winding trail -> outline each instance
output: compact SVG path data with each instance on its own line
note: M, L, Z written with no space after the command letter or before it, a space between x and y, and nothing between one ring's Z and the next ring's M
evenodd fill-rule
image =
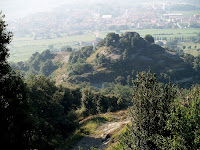
M130 119L126 119L122 121L112 122L108 122L104 124L103 124L96 129L95 133L87 136L85 136L78 142L76 146L70 150L79 150L79 147L83 148L81 149L84 150L88 150L91 148L89 147L94 147L98 149L98 150L102 150L106 148L108 143L109 143L110 138L114 132L115 133L116 131L120 131L122 128L123 127L130 122ZM96 133L102 133L100 134L94 134Z

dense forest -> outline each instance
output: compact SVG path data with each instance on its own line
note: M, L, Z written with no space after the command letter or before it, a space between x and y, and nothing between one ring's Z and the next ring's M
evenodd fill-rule
M154 38L150 35L146 35L143 39L137 32L130 32L120 35L113 33L108 34L104 40L100 41L96 47L83 47L79 51L71 52L67 66L57 61L53 61L56 55L47 50L40 54L35 52L29 61L12 64L8 63L9 51L7 47L12 40L13 34L5 29L7 26L4 20L4 15L1 14L0 19L0 122L1 146L7 149L70 149L75 143L70 143L72 137L80 127L80 121L89 116L129 109L127 116L132 120L125 128L124 133L119 135L119 139L115 145L111 145L111 149L174 149L198 149L200 145L200 85L190 85L196 83L199 78L199 57L194 57L190 55L186 55L180 56L169 51L154 43ZM56 83L54 79L56 70L64 66L68 77L60 84ZM191 82L181 84L182 87L187 86L188 88L184 89L172 83L172 81L179 81L185 78L191 78ZM101 83L101 88L90 85Z

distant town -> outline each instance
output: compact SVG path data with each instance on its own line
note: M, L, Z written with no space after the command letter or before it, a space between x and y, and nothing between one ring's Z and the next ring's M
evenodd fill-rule
M59 37L63 34L74 35L80 35L84 33L84 32L93 31L97 38L99 31L109 30L113 31L120 32L120 30L127 30L135 28L144 29L154 29L177 28L200 28L200 13L192 13L189 11L196 9L198 12L199 8L195 8L195 6L187 4L178 4L165 3L158 5L142 5L135 8L130 8L126 9L118 7L109 9L110 8L93 9L91 10L86 8L84 9L66 9L62 8L62 11L54 12L49 12L39 13L20 19L9 22L9 29L14 32L18 36L31 35L36 38L41 37L49 38L53 34ZM183 13L185 14L179 12L189 12L191 13ZM174 11L173 7L176 7L176 10ZM185 11L176 11L180 9Z
M41 52L48 49L52 52L63 52L69 48L74 51L79 49L84 46L96 46L101 40L105 38L108 33L113 32L121 36L126 32L135 32L139 33L141 37L145 37L145 35L150 34L153 36L155 43L161 46L166 47L170 50L180 53L188 53L197 56L200 54L200 47L198 38L200 34L200 0L179 0L175 1L171 0L154 0L150 1L146 0L127 0L123 1L119 0L94 0L88 0L88 3L83 2L81 3L82 0L74 0L74 2L70 4L59 4L50 11L46 9L42 10L43 12L38 11L36 6L35 11L21 16L16 14L13 18L9 18L9 14L5 13L8 26L7 30L14 33L12 43L8 45L11 53L10 61L16 62L29 59L34 52ZM23 10L29 9L28 7ZM16 7L14 4L12 7Z

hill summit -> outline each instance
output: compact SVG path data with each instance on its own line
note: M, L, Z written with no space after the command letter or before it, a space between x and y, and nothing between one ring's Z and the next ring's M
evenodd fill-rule
M69 82L74 83L85 82L89 82L96 86L100 86L104 82L120 82L124 84L128 83L137 71L147 71L150 67L153 72L157 73L159 80L163 82L169 81L169 76L172 81L182 83L191 80L193 70L191 66L183 60L180 56L173 52L169 51L158 45L154 43L154 38L150 35L146 35L143 39L139 34L135 32L127 32L120 35L119 34L111 33L107 34L107 36L94 47L90 46L81 48L80 51L72 52L69 58L67 69L67 75L65 79Z

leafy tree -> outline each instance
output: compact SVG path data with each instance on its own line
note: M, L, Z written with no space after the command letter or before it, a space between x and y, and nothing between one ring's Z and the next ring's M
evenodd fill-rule
M13 71L9 65L7 61L8 55L9 57L7 45L11 42L12 37L12 33L6 30L7 25L6 25L4 19L3 21L4 15L0 14L0 136L1 134L0 140L0 144L2 148L11 149L30 149L31 145L32 129L34 126L34 122L31 116L31 112L30 105L29 101L27 97L27 91L26 86L23 81L21 76Z
M94 95L94 94L91 90L87 89L84 89L82 93L82 104L84 108L85 106L86 112L87 114L85 115L93 114L93 115L98 113L97 110L97 105L96 107L97 103L97 100Z
M135 36L131 38L131 47L133 48L138 47L136 48L141 48L145 46L147 42L142 38L139 36Z
M48 50L43 51L39 57L40 62L41 61L45 61L47 59L53 59L54 58L54 54L51 53L50 50L46 49Z
M108 33L105 39L106 46L116 46L117 42L118 44L119 38L119 34L112 33Z
M200 127L199 129L200 123L200 87L198 86L194 86L190 92L190 93L176 100L176 102L174 103L166 125L166 130L170 131L170 132L169 136L157 136L156 142L159 148L162 149L189 149L194 150L199 149L200 145ZM181 92L182 96L183 92Z
M1 14L3 13L0 13L0 34L1 32L0 36L1 46L0 44L1 48L0 46L1 50L0 57L1 66L3 66L7 63L6 60L8 57L9 56L8 52L7 43L8 45L11 41L13 35L12 34L12 33L6 30L7 25L6 25L4 20L2 19L6 16Z
M118 46L123 49L129 48L130 43L128 39L126 38L120 38Z
M20 70L24 74L26 78L30 76L31 75L35 74L36 75L41 74L47 76L48 76L61 64L54 64L51 59L55 58L54 57L54 54L51 53L50 50L46 50L39 54L38 52L34 53L28 61L24 62L19 62L16 64L12 64L12 67L16 70Z
M72 112L71 113L71 109L64 106L62 104L63 99L65 94L63 88L59 89L59 88L55 86L55 82L44 76L32 76L26 81L29 91L29 96L32 102L33 111L33 115L37 118L37 127L34 135L34 139L35 143L34 148L39 149L52 149L59 148L61 147L63 143L63 139L68 137L72 131L76 128L77 124L74 120L76 119L76 115Z
M200 57L196 57L194 60L193 64L193 68L194 70L199 72L200 70Z
M94 52L93 46L84 46L86 47L82 47L79 51L73 52L72 53L70 56L69 61L70 63L85 62L85 61L87 58L88 57Z
M78 88L74 89L70 89L62 87L59 88L64 92L64 96L62 102L61 100L61 104L64 108L65 113L69 112L71 109L76 110L81 107L81 103L82 93L80 89Z
M63 46L60 50L63 52L72 52L72 47L70 46Z
M106 83L106 82L102 84L101 94L102 93L104 95L115 95L123 98L126 102L130 103L131 100L130 100L132 97L132 92L131 88L127 85L118 84L112 83Z
M148 35L145 35L144 40L145 40L150 43L154 43L154 39L150 34L146 34Z
M35 59L39 54L40 53L37 52L33 53L29 60L29 62L32 62L34 59L35 61Z
M184 58L184 62L186 62L192 65L193 65L194 59L195 59L193 55L189 54L185 54L183 60Z
M81 106L84 110L83 114L84 116L93 115L99 113L103 113L116 111L121 109L126 108L124 107L128 105L127 104L124 98L121 97L124 97L118 94L120 92L116 91L117 94L110 93L108 94L102 91L100 92L95 92L88 88L86 88L82 90L82 95L81 100L82 106ZM126 93L123 94L126 96Z
M130 39L134 37L140 37L140 35L136 32L127 32L123 34L123 37L126 38Z
M68 74L73 75L80 75L87 72L92 70L92 66L90 64L86 63L76 63L67 67L68 71L70 71L70 73Z
M46 62L41 65L40 69L40 73L46 76L49 76L57 67L53 64L51 60L47 60Z
M141 72L137 74L137 78L133 82L133 100L132 98L133 105L131 109L130 107L130 115L132 118L132 126L129 126L128 131L129 131L127 135L125 137L123 141L124 145L125 145L125 149L157 149L156 145L153 140L155 135L157 134L162 135L166 135L167 133L164 128L166 124L167 118L167 114L169 113L170 109L170 105L173 100L175 95L175 91L173 87L169 84L164 87L161 86L158 82L156 78L155 74L151 74L150 70L149 72Z

